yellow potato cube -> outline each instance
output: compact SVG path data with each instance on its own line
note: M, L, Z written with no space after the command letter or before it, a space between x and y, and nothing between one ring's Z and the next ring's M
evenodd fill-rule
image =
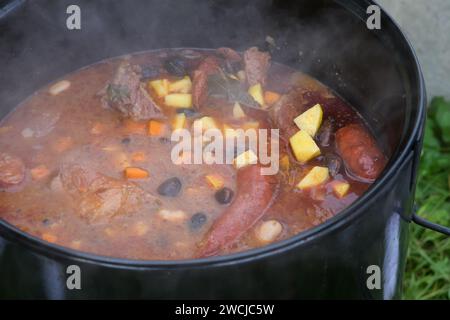
M253 86L251 86L248 91L248 92L253 98L256 102L262 106L264 105L264 97L263 90L261 84L257 84Z
M321 153L319 148L315 142L307 132L302 130L293 135L290 139L290 144L296 158L300 162L305 163L310 160L320 155Z
M323 111L321 105L317 104L300 115L294 119L295 124L302 130L306 132L311 136L314 137L319 129L322 123L323 115Z
M197 124L201 123L202 127L203 132L204 131L212 129L219 129L217 125L215 120L212 117L206 116L203 117L194 121L194 126L199 125Z
M341 198L345 197L348 192L350 188L350 184L346 182L342 181L335 181L332 186L333 190L337 197Z
M161 79L157 80L154 80L149 82L149 87L155 91L158 97L162 98L169 94L169 81L166 79Z
M214 189L218 190L224 187L224 181L222 177L216 174L212 174L210 175L206 175L205 177L207 181Z
M176 108L191 108L192 106L192 94L176 93L172 93L174 94L169 94L165 96L165 104L168 106Z
M324 183L329 177L329 173L328 169L329 168L316 166L298 183L297 188L301 190L302 190L318 186Z
M237 102L234 104L233 111L233 117L237 119L240 119L245 117L246 116L243 110L242 109L241 105Z
M236 129L226 124L224 124L223 127L224 134L226 139L234 139L238 137L238 133Z
M258 158L256 154L251 150L249 150L244 152L239 155L234 159L233 163L236 169L239 169L251 164L256 164L258 160Z
M190 93L192 89L192 82L189 76L185 76L183 79L173 82L169 84L169 92L174 93L172 92L183 93Z
M172 121L172 129L175 130L184 128L186 121L186 116L184 113L180 113L175 115Z
M242 129L246 130L251 129L257 130L259 128L260 124L258 121L247 121L249 122L245 122L242 126Z

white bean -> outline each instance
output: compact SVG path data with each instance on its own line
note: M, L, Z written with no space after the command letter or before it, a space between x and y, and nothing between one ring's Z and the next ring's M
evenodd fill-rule
M260 225L257 230L256 235L259 241L263 243L269 243L274 241L281 233L283 229L281 223L276 220L269 220L260 224Z
M50 94L55 96L61 93L69 88L71 84L71 82L67 80L62 80L54 84L49 88L49 92Z
M173 222L181 222L186 220L187 218L187 216L185 212L181 210L171 210L163 209L158 212L158 213L161 218L168 221Z

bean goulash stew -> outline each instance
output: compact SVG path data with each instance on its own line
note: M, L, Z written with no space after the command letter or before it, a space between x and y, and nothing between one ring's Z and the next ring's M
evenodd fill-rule
M242 54L228 48L213 50L173 49L147 52L103 61L78 71L32 95L0 123L0 217L21 229L48 242L91 253L122 258L153 260L189 259L238 252L282 240L322 223L355 201L381 173L387 160L357 112L329 89L313 79L284 65L272 63L270 54L251 47ZM248 149L239 154L234 150L234 162L230 164L187 164L182 161L190 155L184 151L175 162L171 154L175 143L170 136L177 129L192 129L197 122L205 128L222 130L227 138L239 129L279 129L279 171L272 175L262 175L257 150Z

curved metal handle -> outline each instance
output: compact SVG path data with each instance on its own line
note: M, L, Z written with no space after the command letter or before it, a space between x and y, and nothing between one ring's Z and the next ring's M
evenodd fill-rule
M448 227L442 226L438 224L434 223L431 222L421 217L414 212L412 216L412 221L418 225L419 225L425 228L441 233L445 235L450 236L450 228Z

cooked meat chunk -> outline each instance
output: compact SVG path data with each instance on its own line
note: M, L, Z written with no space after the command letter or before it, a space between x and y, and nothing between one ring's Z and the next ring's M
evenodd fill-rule
M280 100L276 103L271 111L271 116L277 127L280 128L283 137L288 138L297 132L298 128L295 124L293 120L299 115L308 109L310 103L309 100L304 98L305 91L301 88L294 88L280 98Z
M267 78L267 74L269 70L271 58L269 53L261 52L255 46L245 51L244 56L244 63L247 81L250 86L258 84L265 85Z
M15 156L2 152L0 155L0 188L5 188L14 186L20 184L24 180L25 176L25 166L22 160Z
M102 100L104 104L121 112L124 116L132 118L136 120L161 119L166 118L156 103L148 93L140 80L141 78L141 69L139 66L126 63L122 63L119 67L113 80L106 88L106 92Z
M213 57L206 57L199 66L194 72L193 79L193 88L192 92L193 96L193 103L195 108L200 109L204 106L207 100L208 90L208 77L218 72L220 67L217 59Z
M230 61L233 62L238 62L242 60L242 58L240 54L234 50L230 48L224 47L222 47L217 49L217 53L225 59Z
M77 213L83 218L90 222L97 222L121 214L131 214L139 210L144 202L155 199L151 195L132 182L111 178L89 169L76 165L67 164L61 167L60 176L63 188L74 197L78 204L78 208Z

